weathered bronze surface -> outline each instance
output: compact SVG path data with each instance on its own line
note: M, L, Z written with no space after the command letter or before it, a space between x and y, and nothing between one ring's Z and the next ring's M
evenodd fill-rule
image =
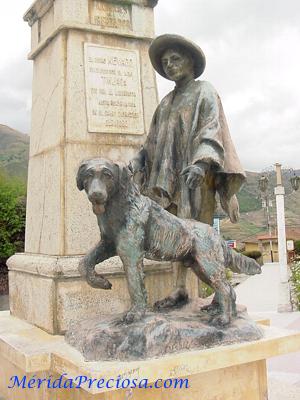
M236 195L245 177L230 136L219 96L208 82L194 80L201 75L205 67L205 56L197 45L177 35L164 35L155 39L150 46L149 53L153 67L164 77L175 82L175 89L162 100L155 112L148 137L143 147L127 167L104 159L94 159L83 162L78 170L77 183L79 190L85 190L96 215L101 234L101 242L85 256L80 266L81 273L93 288L110 289L112 284L104 277L95 272L95 265L117 254L123 261L132 307L123 315L81 322L70 328L65 338L83 353L88 360L116 358L125 359L147 357L172 351L261 338L261 331L243 314L237 312L235 292L224 275L226 267L237 273L256 274L261 272L260 266L253 260L231 250L211 226L218 193L222 207L233 223L239 218L239 209ZM143 258L159 261L172 261L178 268L177 286L172 294L155 304L153 310L149 309L144 281ZM187 311L188 296L185 281L188 266L192 269L198 278L215 290L213 302L191 312Z
M219 96L210 83L194 79L201 75L205 67L205 57L201 49L194 43L178 35L162 35L155 39L150 46L149 53L152 64L156 71L164 77L175 82L175 88L160 103L154 115L147 139L141 150L131 162L130 166L144 194L150 197L166 209L180 217L191 218L212 225L216 202L216 193L219 194L221 206L228 215L232 222L238 222L239 210L236 194L246 178L232 142ZM186 271L179 262L177 288L173 294L157 304L158 308L175 305L182 300L182 293L187 299L187 293L185 287ZM181 292L181 299L177 296Z
M101 240L97 246L84 257L81 267L81 274L87 277L87 282L93 287L105 289L111 289L110 282L95 272L95 265L117 254L123 262L132 306L124 317L124 322L129 323L140 320L145 314L147 307L147 295L144 284L143 261L144 257L152 260L163 261L181 261L185 267L191 267L197 277L212 287L215 291L215 299L208 309L211 315L211 323L220 326L228 325L236 316L235 294L225 275L225 266L236 272L250 274L256 274L261 272L260 266L253 260L231 250L211 226L194 220L181 219L165 210L158 204L149 198L141 195L136 185L133 181L131 172L127 167L102 159L92 159L81 164L77 177L77 183L79 190L85 190L96 214L101 234ZM183 296L179 292L178 297Z
M201 310L207 303L207 299L198 299L178 309L157 313L147 312L142 320L134 322L130 325L119 323L120 315L110 315L74 322L70 327L65 337L67 342L78 349L83 355L86 361L111 360L133 360L150 358L185 350L202 349L248 341L259 340L263 335L263 331L248 317L245 307L237 306L237 316L227 328L210 325L210 314Z

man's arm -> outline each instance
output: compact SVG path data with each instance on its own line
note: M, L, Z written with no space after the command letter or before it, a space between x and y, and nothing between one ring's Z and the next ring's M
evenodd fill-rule
M227 125L225 120L221 102L219 97L213 86L206 82L202 82L203 87L202 87L198 104L198 115L197 124L194 130L191 134L190 147L190 154L191 164L196 164L200 162L221 167L222 168L224 164L224 149L222 129Z
M197 185L201 185L208 169L212 166L222 168L224 161L224 153L220 120L220 111L221 103L219 97L213 87L208 82L202 82L202 86L196 109L192 130L189 141L188 153L189 165L180 173L185 176L186 182L190 189L194 189Z

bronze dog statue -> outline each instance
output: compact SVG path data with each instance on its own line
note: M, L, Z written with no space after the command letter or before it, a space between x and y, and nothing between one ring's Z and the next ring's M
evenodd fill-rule
M225 277L225 266L236 272L250 274L256 274L261 272L261 268L254 260L237 253L229 248L223 240L211 226L197 221L181 219L171 214L149 198L142 195L133 181L131 172L128 168L104 159L92 159L81 163L77 176L77 185L79 190L85 190L97 219L101 234L101 242L84 257L81 266L81 272L93 288L111 289L111 284L107 279L95 272L95 265L117 254L123 262L132 305L130 310L125 314L124 322L129 323L141 319L144 315L147 308L147 295L144 284L143 261L144 257L158 261L183 261L187 267L191 267L196 276L215 290L215 297L211 306L213 312L211 323L223 326L229 324L232 318L236 316L235 292Z

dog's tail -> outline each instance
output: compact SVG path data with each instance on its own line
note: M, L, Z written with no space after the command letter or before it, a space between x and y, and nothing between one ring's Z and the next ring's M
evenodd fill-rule
M261 266L254 260L229 248L224 241L222 244L224 254L225 262L225 266L230 269L234 272L239 273L243 273L249 275L261 274Z

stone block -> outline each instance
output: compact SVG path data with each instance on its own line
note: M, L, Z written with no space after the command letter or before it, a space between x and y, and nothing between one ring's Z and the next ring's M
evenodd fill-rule
M96 270L112 282L112 290L92 289L79 274L78 267L81 257L69 256L62 257L33 254L27 254L17 253L7 261L10 277L10 308L12 315L25 320L53 334L60 334L64 332L72 321L79 321L89 317L114 313L121 313L130 308L130 300L123 267L119 257L114 257L98 265ZM150 305L172 291L173 284L172 266L165 264L145 260L145 283L149 296L148 300Z
M9 271L9 286L10 310L12 315L27 321L41 328L50 333L53 333L53 327L55 320L55 315L56 311L55 306L55 284L54 280L36 275L28 274L17 271Z
M69 21L75 23L89 24L89 0L55 0L54 5L54 15L55 27L57 28L62 25Z
M36 48L38 44L40 39L39 34L39 25L38 21L35 21L31 28L31 48Z
M130 307L130 299L128 293L126 282L124 276L114 277L106 276L112 284L112 289L107 291L105 290L93 289L84 280L74 280L58 281L57 288L57 314L58 332L64 332L68 329L69 325L72 321L79 321L91 315L98 316L108 314L121 313Z
M32 103L32 121L30 139L30 157L34 156L61 144L64 136L64 96L65 78L64 65L65 61L64 40L64 35L57 35L35 60L33 72Z
M154 19L153 10L150 8L143 8L137 5L133 4L132 7L132 28L135 33L140 35L143 36L150 37L148 38L154 37L155 34L154 29Z
M64 189L61 185L63 184L63 163L61 165L62 149L57 148L51 151L32 157L29 164L28 183L29 190L27 196L26 230L25 245L26 252L48 254L63 254L64 239L63 234L64 211L62 202Z
M48 9L48 10L43 16L40 20L40 40L46 39L53 31L55 27L54 22L54 8L52 7Z

